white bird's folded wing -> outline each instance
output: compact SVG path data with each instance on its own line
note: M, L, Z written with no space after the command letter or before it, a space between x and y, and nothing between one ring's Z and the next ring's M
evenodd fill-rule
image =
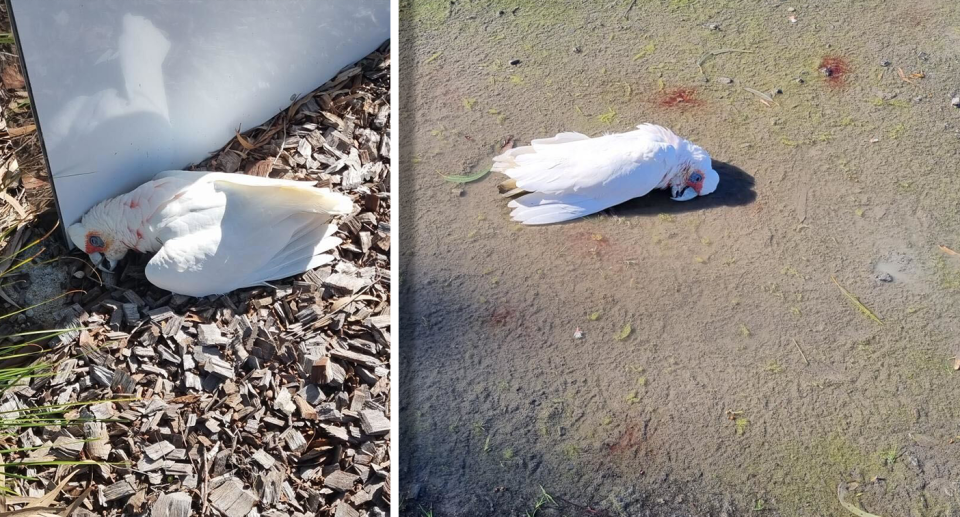
M323 254L340 244L341 240L332 236L337 227L331 223L332 215L349 213L354 205L348 197L325 189L316 189L305 183L233 174L205 174L161 210L163 246L147 265L146 275L153 284L177 293L198 296L223 293L300 273L330 261L333 257Z

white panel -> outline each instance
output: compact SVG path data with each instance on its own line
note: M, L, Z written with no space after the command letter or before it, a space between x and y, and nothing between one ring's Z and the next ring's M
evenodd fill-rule
M201 160L227 142L238 126L253 128L289 105L293 97L303 95L333 77L342 68L362 58L389 38L390 0L10 0L15 23L52 174L61 215L67 227L97 202L130 190L162 170L181 168Z

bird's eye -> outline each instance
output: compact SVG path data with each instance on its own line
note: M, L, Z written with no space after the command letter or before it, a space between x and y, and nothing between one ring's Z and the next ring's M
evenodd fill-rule
M702 181L703 177L700 173L693 173L690 177L690 181L696 183Z
M90 245L97 248L104 248L105 244L101 237L96 235L92 235L94 236L90 236L88 240Z

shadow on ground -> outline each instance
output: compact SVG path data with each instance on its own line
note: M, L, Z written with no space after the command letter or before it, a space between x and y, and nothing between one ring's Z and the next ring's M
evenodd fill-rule
M757 195L754 190L755 182L753 177L742 169L729 163L713 160L712 165L719 175L720 179L716 192L684 203L671 200L669 190L660 190L652 192L646 196L628 201L610 210L615 215L623 217L630 217L656 215L665 213L672 214L703 210L724 206L736 207L749 205L756 200Z

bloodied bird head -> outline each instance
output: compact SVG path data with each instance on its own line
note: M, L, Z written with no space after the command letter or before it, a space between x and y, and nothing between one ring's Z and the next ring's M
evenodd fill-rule
M719 174L713 169L711 158L705 150L687 141L686 150L690 156L689 160L684 162L671 184L671 198L676 201L687 201L697 197L714 193L719 183Z

